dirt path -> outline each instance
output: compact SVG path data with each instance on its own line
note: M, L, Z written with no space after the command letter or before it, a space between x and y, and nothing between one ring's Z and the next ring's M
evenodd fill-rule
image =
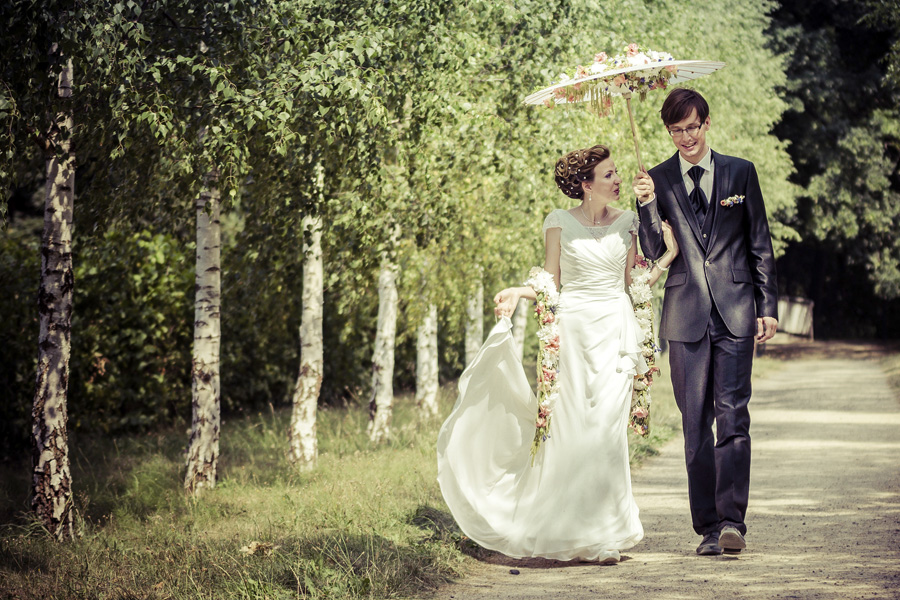
M840 599L900 599L900 402L888 386L876 360L858 354L791 360L782 371L756 382L751 406L753 447L751 496L748 514L748 549L738 557L697 557L693 551L699 539L690 528L681 438L675 440L633 474L636 496L645 530L645 540L627 553L629 559L613 566L572 565L550 561L495 559L495 564L481 563L477 574L441 588L433 600L618 599Z

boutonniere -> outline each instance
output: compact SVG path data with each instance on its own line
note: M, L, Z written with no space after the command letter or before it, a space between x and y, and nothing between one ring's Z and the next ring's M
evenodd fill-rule
M740 204L744 203L745 196L741 195L735 195L721 201L720 204L725 207L731 207Z

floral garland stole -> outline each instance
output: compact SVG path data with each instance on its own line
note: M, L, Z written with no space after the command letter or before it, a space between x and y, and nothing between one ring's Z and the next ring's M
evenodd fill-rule
M540 344L539 359L537 365L537 381L538 403L535 425L536 430L531 448L531 462L532 466L542 443L550 437L550 426L553 407L559 397L558 371L560 342L557 321L557 312L559 308L559 295L552 275L539 267L533 267L529 274L529 278L523 283L533 288L536 293L534 316L538 324L537 334Z
M533 314L538 324L537 334L540 344L539 359L537 365L537 380L538 402L534 436L530 450L532 467L542 444L549 439L553 408L559 397L559 385L558 381L560 340L557 319L559 307L559 295L552 275L539 267L533 267L524 283L534 289L536 296ZM637 255L635 265L631 271L632 283L629 290L638 324L644 334L641 351L649 368L647 372L634 378L630 415L628 427L640 436L648 436L650 428L651 387L654 375L660 371L655 365L656 352L660 350L655 341L653 324L652 291L649 285L651 266L643 256Z
M652 265L641 255L637 255L635 265L631 271L631 283L629 290L636 317L644 337L642 341L642 353L649 368L645 374L635 376L632 397L629 424L629 428L640 436L649 435L650 423L651 388L653 381L653 376L660 371L655 365L656 354L660 349L655 342L653 325L652 292L649 283Z

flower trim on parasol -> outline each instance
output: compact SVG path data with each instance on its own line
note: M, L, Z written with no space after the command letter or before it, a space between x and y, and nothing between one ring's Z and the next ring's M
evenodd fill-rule
M560 342L557 320L557 314L559 307L559 295L552 275L539 267L533 267L529 273L529 278L523 283L533 288L536 294L533 314L538 324L537 334L540 344L539 359L537 365L537 395L538 403L535 424L535 434L531 448L531 462L532 466L542 443L550 438L550 427L553 408L559 397L558 371Z
M652 265L642 256L637 254L634 266L631 271L631 284L629 290L638 324L644 335L642 343L642 354L649 369L644 375L635 375L629 421L629 428L640 436L649 435L651 395L650 390L653 383L653 376L660 371L655 365L656 352L660 351L655 342L653 328L652 291L649 284Z
M608 113L612 106L611 96L615 94L637 94L643 101L649 91L666 88L671 77L677 73L678 68L674 65L661 66L654 70L652 64L674 60L671 54L651 50L633 43L625 47L624 54L609 57L604 51L595 55L592 63L588 66L579 65L560 73L553 85L566 84L553 90L554 98L545 99L544 104L552 108L556 103L588 101L592 110L602 115ZM612 79L602 77L603 73L629 67L645 67L632 72L616 73Z

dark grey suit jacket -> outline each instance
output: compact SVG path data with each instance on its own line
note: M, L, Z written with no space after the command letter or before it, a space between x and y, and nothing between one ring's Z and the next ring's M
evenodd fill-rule
M641 249L647 258L655 261L666 252L660 224L665 220L672 226L681 253L671 265L665 285L665 294L659 336L672 341L697 342L706 333L713 304L734 336L754 336L757 331L756 318L766 316L777 318L777 288L774 256L764 203L755 167L750 161L713 152L714 168L713 194L702 231L694 216L683 180L677 154L649 171L655 186L656 199L645 205L638 204ZM744 196L743 202L732 206L721 206L721 201L733 196Z

